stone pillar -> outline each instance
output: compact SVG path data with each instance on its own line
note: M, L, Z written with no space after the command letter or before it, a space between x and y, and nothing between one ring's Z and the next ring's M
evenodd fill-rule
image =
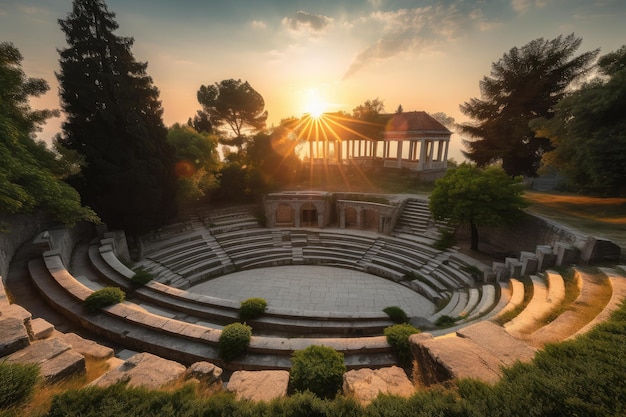
M294 224L296 228L299 228L301 223L301 204L294 204Z
M403 143L402 141L398 141L397 150L397 168L401 168L402 166L402 147Z
M339 226L341 229L345 229L346 227L346 212L345 207L341 207L340 209L339 216Z
M362 210L359 206L355 208L356 212L356 218L357 228L360 229L362 228Z
M426 160L427 159L426 148L426 141L424 140L420 140L420 147L421 145L420 151L419 168L417 169L424 169Z

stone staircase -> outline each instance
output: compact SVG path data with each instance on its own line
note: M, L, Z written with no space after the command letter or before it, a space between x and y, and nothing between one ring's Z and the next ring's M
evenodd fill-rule
M427 200L409 199L396 224L394 231L396 233L404 233L420 235L426 232L432 222L432 218Z

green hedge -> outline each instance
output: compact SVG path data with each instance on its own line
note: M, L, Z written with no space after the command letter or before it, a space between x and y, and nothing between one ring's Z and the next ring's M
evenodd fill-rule
M391 345L400 365L405 366L409 366L412 362L413 359L408 339L410 335L415 334L420 332L420 330L409 324L398 324L385 328L384 335L386 336L387 342Z
M406 313L403 309L397 306L389 306L391 307L386 307L383 311L390 317L392 321L399 324L404 323L408 323L409 321L408 315Z
M294 352L292 356L292 365L290 373L289 385L291 392L303 392L308 390L320 397L326 399L335 397L342 387L343 381L343 375L346 371L343 353L337 352L331 347L312 345L304 349Z
M261 316L265 311L267 307L267 303L265 299L261 298L251 298L244 301L240 304L239 316L242 321L252 320L257 318Z
M35 386L39 379L39 366L32 364L23 364L0 362L0 409L3 409L19 405L26 402L32 396Z
M105 307L122 302L125 298L125 293L120 288L114 287L106 287L92 293L85 299L84 304L85 308L88 313L94 313Z
M139 268L134 270L135 274L130 280L133 287L138 288L144 286L151 281L155 277L151 273L143 269Z
M252 331L251 327L245 324L239 323L233 323L225 326L219 339L219 354L221 358L227 361L234 359L246 351L251 339Z

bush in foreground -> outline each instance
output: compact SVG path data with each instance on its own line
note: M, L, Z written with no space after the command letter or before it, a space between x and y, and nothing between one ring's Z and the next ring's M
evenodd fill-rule
M84 304L85 308L88 313L94 313L105 307L122 302L125 298L125 293L120 288L114 287L106 287L92 293L85 299Z
M301 392L310 391L321 398L326 399L333 399L342 388L343 380L343 375L346 371L343 354L336 351L332 348L324 346L311 345L305 349L294 352L292 356L292 365L289 380L290 392Z
M409 340L409 336L420 332L420 330L409 324L398 324L385 328L384 334L390 346L391 345L400 365L403 366L407 366L411 364L413 358L410 349Z
M225 326L219 339L219 354L222 359L229 361L244 353L249 345L251 339L252 331L251 327L245 324L239 323L233 323Z
M261 316L265 311L267 307L267 303L265 299L261 298L249 298L241 303L239 312L239 316L242 321L251 320L255 319Z
M32 395L36 384L39 379L39 370L38 366L31 364L24 364L0 362L0 409L3 409L19 405L27 401Z

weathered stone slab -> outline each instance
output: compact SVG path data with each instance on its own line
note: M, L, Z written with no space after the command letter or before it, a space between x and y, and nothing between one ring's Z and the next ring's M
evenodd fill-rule
M2 317L0 320L0 357L4 357L20 350L28 346L30 342L28 334L22 320L12 317Z
M415 391L414 386L401 368L394 366L395 367L383 368L374 370L366 368L356 370L352 370L345 373L343 379L343 391L345 395L351 395L364 405L368 404L377 397L381 393L409 398Z
M70 345L58 339L54 338L36 342L21 350L14 353L6 358L6 361L10 363L35 364L39 365L41 374L48 382L55 382L75 374L85 372L85 362L84 357L77 352L72 351Z
M222 386L222 381L221 377L223 370L219 367L213 364L208 362L203 361L194 363L187 369L186 374L186 378L194 378L208 385L217 384Z
M51 336L54 330L54 326L52 324L41 318L36 318L31 320L31 324L32 334L34 340L41 340L47 338Z
M289 371L235 371L231 377L227 386L228 391L234 392L238 399L245 399L253 401L270 401L276 398L281 398L287 396L287 391L289 379Z
M99 378L93 381L90 385L105 387L120 382L127 381L129 386L137 387L140 386L152 389L156 389L179 380L184 374L186 370L185 366L177 362L164 359L149 353L140 353L131 357L120 366L106 373Z
M66 378L86 372L85 361L84 356L79 353L72 350L68 350L40 364L40 374L44 377L46 381L51 383L60 381Z
M66 351L71 349L70 345L56 338L41 341L34 343L23 349L7 357L7 362L18 363L28 363L41 364L46 361L59 355Z
M62 333L57 336L62 340L71 345L74 350L84 356L90 358L97 360L105 360L111 358L115 352L112 348L101 345L91 340L85 339L74 333Z
M460 378L474 378L490 383L496 382L501 376L501 368L504 364L492 353L469 339L458 337L444 337L436 339L426 332L409 336L409 340L412 352L418 364L418 372L422 381L426 386Z
M536 349L525 342L515 338L508 333L504 328L494 323L486 321L483 321L478 323L465 327L457 331L458 336L470 339L495 355L502 361L504 365L511 365L517 361L528 362L535 356Z

